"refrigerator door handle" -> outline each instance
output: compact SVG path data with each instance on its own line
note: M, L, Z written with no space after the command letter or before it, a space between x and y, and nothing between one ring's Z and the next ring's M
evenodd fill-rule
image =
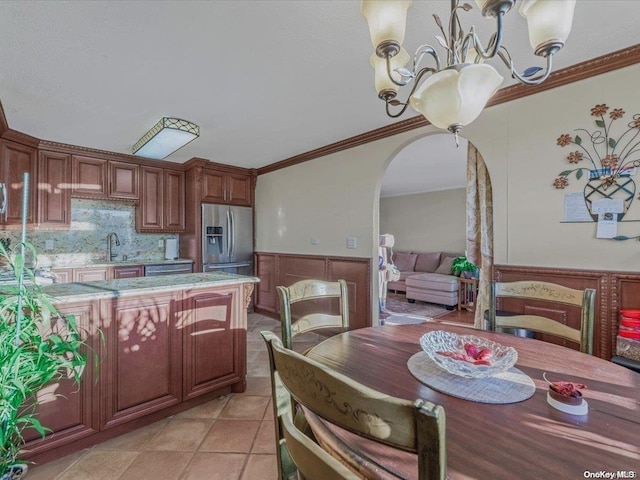
M231 234L232 236L231 227L231 223L230 212L227 208L226 214L227 218L227 226L226 224L227 230L227 236L226 234L227 240L227 249L226 253L228 258L227 262L231 260Z
M235 242L236 238L235 223L234 212L230 208L231 230L231 235L230 256L230 260L234 262L235 252Z

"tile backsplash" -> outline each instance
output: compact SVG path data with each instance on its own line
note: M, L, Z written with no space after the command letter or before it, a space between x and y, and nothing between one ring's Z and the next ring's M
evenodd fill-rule
M107 235L112 232L116 232L121 246L113 246L114 253L118 253L116 259L120 261L125 254L128 260L154 261L164 259L164 240L179 237L175 234L160 234L138 233L135 229L135 208L133 204L99 200L71 199L71 228L67 231L27 231L27 240L34 245L38 253L38 265L57 267L106 262L107 250ZM13 246L20 241L20 231L0 232L0 239L10 238Z

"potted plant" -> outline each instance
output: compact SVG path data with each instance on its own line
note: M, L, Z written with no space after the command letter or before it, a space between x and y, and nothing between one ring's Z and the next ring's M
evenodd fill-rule
M456 258L452 263L451 269L453 274L457 276L462 276L465 278L477 278L478 268L475 264L468 260L466 256L462 256Z
M18 285L3 285L0 291L0 480L19 479L26 471L27 466L19 461L20 450L23 442L22 432L27 428L33 428L44 436L47 430L38 420L35 411L38 404L36 393L48 384L68 376L79 383L86 361L83 351L84 344L73 316L61 317L49 299L34 282L33 273L25 267L25 251L30 252L35 260L35 248L23 240L11 253L0 242L0 258L4 258ZM32 280L24 282L23 275Z

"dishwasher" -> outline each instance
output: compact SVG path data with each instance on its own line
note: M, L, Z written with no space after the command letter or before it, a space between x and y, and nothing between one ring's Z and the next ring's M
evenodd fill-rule
M180 263L178 264L167 264L149 265L145 265L144 270L144 276L155 276L166 275L179 274L192 273L192 263Z

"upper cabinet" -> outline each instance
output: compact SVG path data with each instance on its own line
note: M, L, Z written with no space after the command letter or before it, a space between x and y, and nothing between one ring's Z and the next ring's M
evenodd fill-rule
M37 224L44 227L61 228L68 228L70 224L70 216L71 207L70 203L71 193L69 186L70 170L71 166L70 155L56 152L39 151L38 162L37 205Z
M27 219L27 223L33 223L35 218L37 182L36 174L37 170L36 149L32 147L3 139L0 143L0 183L4 184L4 188L0 193L0 207L5 206L0 209L0 228L21 224L21 219L24 190L23 176L25 172L29 172L29 189Z
M97 158L73 155L72 160L72 196L84 198L139 200L139 165Z
M238 173L232 173L204 168L202 172L202 201L210 203L221 203L244 206L252 206L252 201L251 176Z
M143 166L141 170L141 198L136 210L136 230L143 232L168 232L179 233L185 231L185 175L183 171Z

